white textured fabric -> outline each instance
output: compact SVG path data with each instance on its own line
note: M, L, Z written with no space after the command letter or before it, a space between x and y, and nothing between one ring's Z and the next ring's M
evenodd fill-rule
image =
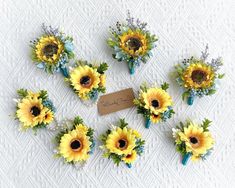
M198 1L184 0L173 1L159 0L136 0L128 1L120 0L116 1L104 0L71 0L67 1L57 0L44 1L40 0L0 0L0 79L1 83L0 90L0 187L44 187L164 187L234 187L235 167L235 98L235 70L234 66L235 52L235 11L234 0L202 0ZM88 108L81 103L78 98L66 84L61 74L49 75L37 68L31 61L29 55L29 42L41 33L41 26L43 22L48 25L59 26L67 33L74 37L77 57L89 60L102 60L107 62L110 67L107 80L107 92L112 92L126 88L131 87L137 92L140 84L144 81L152 83L166 81L170 83L169 93L173 96L176 113L173 118L165 123L152 126L149 130L144 128L144 122L142 116L136 114L136 107L102 117L98 115L96 107ZM79 171L57 159L53 159L53 146L51 142L54 133L46 130L39 131L37 137L30 132L23 133L18 131L19 126L12 116L15 110L15 104L12 99L16 97L16 90L23 87L34 90L46 89L57 108L56 119L72 118L77 115L82 116L86 124L94 128L96 138L107 129L109 123L114 123L119 117L126 118L130 126L140 131L146 140L145 154L129 169L122 165L118 168L110 161L101 157L102 153L97 146L93 155L84 169ZM191 107L181 100L181 91L174 81L170 79L169 74L175 63L192 55L199 56L201 51L205 48L207 42L209 46L210 57L222 56L224 60L224 66L221 71L226 73L226 77L222 80L220 89L215 95L195 101L195 104ZM115 61L111 56L112 50L105 44L108 37L108 27L117 21L125 20L128 8L133 16L147 22L149 29L159 37L157 48L153 51L154 55L146 65L141 65L134 76L129 75L127 65ZM179 121L183 121L189 117L199 121L206 117L214 121L211 130L216 140L214 151L207 161L195 163L190 162L186 167L180 164L180 156L175 150L170 131Z

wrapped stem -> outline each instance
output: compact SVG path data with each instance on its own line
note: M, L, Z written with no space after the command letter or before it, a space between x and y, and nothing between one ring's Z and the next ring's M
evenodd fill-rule
M186 165L190 158L192 154L191 153L187 153L183 156L182 163L184 165Z
M146 128L149 128L151 124L150 118L146 118L145 125Z

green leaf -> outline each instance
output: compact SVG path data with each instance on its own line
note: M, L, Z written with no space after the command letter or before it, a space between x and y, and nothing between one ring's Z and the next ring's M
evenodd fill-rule
M81 118L78 116L77 115L74 119L73 124L76 125L84 123L83 122L82 118Z
M185 100L185 98L186 98L190 95L189 92L190 91L185 91L182 95L182 99Z
M209 90L210 91L206 94L208 95L211 95L216 93L216 90L214 89L213 89Z
M27 89L20 88L22 89L17 90L18 95L22 98L26 97L28 94L28 93Z
M48 95L47 96L47 91L45 90L41 90L39 93L40 96L39 97L43 100L47 99Z
M148 89L147 84L148 83L144 83L142 84L141 84L140 88L143 92L147 92L147 87Z
M124 119L120 119L119 123L119 127L123 129L124 127L128 126L128 123L124 121L126 120Z
M97 72L101 74L105 74L104 73L108 68L108 67L107 63L101 63L99 67L97 68Z
M224 74L218 74L218 78L221 79L226 75Z
M68 59L73 59L75 56L76 55L72 52L68 52L67 55L68 55Z
M116 164L118 167L119 165L122 160L123 155L122 157L122 155L118 155L113 153L110 153L109 158L111 158L113 160L114 164Z
M169 87L169 84L165 82L161 85L161 88L166 91Z
M211 120L205 118L201 126L202 126L203 130L205 131L209 131L208 127L209 127L212 122Z

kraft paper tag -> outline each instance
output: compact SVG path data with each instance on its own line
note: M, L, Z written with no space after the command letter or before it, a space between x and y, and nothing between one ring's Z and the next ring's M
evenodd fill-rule
M129 89L126 89L116 92L101 96L99 99L98 104L98 111L100 115L104 115L118 111L128 108L132 107L134 106L133 101L135 97L134 98L134 93L132 88L127 88Z

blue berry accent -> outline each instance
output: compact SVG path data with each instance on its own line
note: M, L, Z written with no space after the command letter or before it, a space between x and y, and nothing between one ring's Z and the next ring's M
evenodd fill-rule
M127 167L130 168L132 167L132 164L128 163L126 163Z

